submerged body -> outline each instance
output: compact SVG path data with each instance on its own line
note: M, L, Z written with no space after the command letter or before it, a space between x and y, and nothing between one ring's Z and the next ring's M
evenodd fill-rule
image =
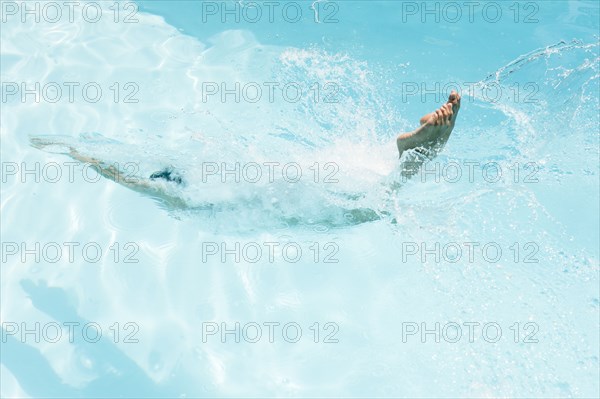
M44 150L49 151L57 145L64 149L61 152L78 161L91 165L104 177L133 190L152 197L160 201L169 209L196 209L197 207L189 205L185 200L178 195L178 191L169 188L183 187L187 184L181 173L172 167L166 167L151 174L147 177L132 176L119 168L118 164L112 164L94 157L82 154L76 147L76 143L66 139L54 136L42 136L30 138L32 146ZM400 157L407 151L413 150L424 156L407 158L403 163L402 173L403 177L409 177L415 174L426 160L435 156L441 151L448 140L455 124L457 114L460 108L460 95L453 91L450 95L448 101L437 110L424 116L420 120L420 126L412 132L403 133L398 136L396 142ZM347 213L360 222L377 220L386 212L363 208L345 209Z

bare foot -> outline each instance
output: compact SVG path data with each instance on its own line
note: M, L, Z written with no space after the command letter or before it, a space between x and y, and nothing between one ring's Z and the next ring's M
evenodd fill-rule
M400 157L404 151L416 148L421 147L430 152L435 156L441 151L448 140L450 135L453 130L458 112L460 108L460 103L461 97L457 92L452 91L447 102L435 111L422 117L420 121L421 126L412 132L402 134L397 137L397 143Z

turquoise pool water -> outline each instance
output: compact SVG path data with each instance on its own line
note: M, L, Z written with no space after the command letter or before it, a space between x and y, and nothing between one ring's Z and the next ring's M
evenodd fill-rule
M596 1L484 2L327 1L263 2L140 1L135 2L2 2L0 42L2 196L1 339L1 397L479 397L598 397L600 299L599 280L599 7ZM395 144L396 134L416 128L420 117L443 104L452 88L462 93L461 110L446 149L411 179L404 179ZM182 184L155 179L151 194L126 188L132 178L144 179L168 167ZM97 174L92 158L122 171L118 184ZM39 151L31 142L41 137L56 144ZM89 161L73 161L71 148Z

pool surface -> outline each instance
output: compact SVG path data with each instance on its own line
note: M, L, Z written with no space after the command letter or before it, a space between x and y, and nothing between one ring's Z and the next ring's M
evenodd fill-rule
M188 398L225 397L600 398L600 48L600 7L597 1L239 1L4 1L0 1L1 279L0 396L8 398ZM426 150L408 151L399 160L395 137L419 127L419 118L444 104L453 89L462 96L456 124L445 148L435 158ZM424 161L409 178L406 168Z

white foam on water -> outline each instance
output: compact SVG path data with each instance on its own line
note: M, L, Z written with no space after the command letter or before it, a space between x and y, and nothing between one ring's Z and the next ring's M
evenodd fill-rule
M540 184L527 186L507 178L493 186L485 181L450 183L409 181L398 192L387 189L399 171L390 126L405 126L402 119L377 92L379 80L368 63L317 49L280 48L259 43L251 33L242 30L224 31L204 43L169 26L161 17L138 13L139 23L129 25L110 22L61 24L2 24L2 82L97 82L106 93L99 102L22 103L16 99L4 104L0 130L3 162L65 162L65 155L40 152L29 146L29 135L65 135L83 152L115 162L136 161L143 176L171 164L186 171L187 187L173 190L193 206L212 204L212 208L195 212L165 212L152 201L102 178L99 182L22 183L13 178L2 187L2 240L20 242L100 242L103 248L132 241L139 245L138 264L123 264L106 257L97 263L22 264L14 258L2 267L2 320L48 321L57 318L30 297L48 287L62 290L79 317L106 324L135 320L140 326L140 344L110 346L105 356L63 341L57 346L34 344L64 384L82 390L113 374L138 368L148 380L132 379L172 395L236 396L382 395L437 396L441 390L455 396L593 395L598 361L593 352L598 333L593 316L597 314L598 253L588 235L597 213L581 196L565 199L564 193L580 192L597 201L597 121L584 115L597 115L597 45L579 44L553 46L521 57L491 76L503 86L532 81L540 83L538 104L513 104L504 98L494 104L479 98L464 102L457 128L439 162L495 161L505 170L515 163L538 162ZM491 314L504 327L518 320L533 320L541 325L539 346L477 345L424 346L418 341L398 346L402 320L487 320ZM278 343L227 347L219 342L203 343L199 335L204 321L295 321L307 328L316 321L334 321L344 328L338 346ZM431 261L417 267L399 260L402 242L495 241L507 249L515 242L539 242L540 264L480 263L454 268ZM316 264L305 258L298 264L203 261L202 243L242 240L337 243L339 264ZM304 179L294 185L279 176L274 183L201 183L202 162L273 162L298 162L306 172L315 162L336 164L336 184ZM303 84L331 81L339 85L335 103L316 102L309 95L296 102L239 102L203 101L203 82L225 82L236 83L281 81ZM108 88L116 82L136 82L139 103L115 103ZM347 211L360 208L387 212L379 222L361 224ZM21 395L22 387L2 365L2 395ZM561 212L563 200L583 215ZM114 346L134 365L120 365ZM99 387L78 395L106 394ZM392 317L389 309L398 309L402 317ZM406 381L395 383L398 375L408 376Z

